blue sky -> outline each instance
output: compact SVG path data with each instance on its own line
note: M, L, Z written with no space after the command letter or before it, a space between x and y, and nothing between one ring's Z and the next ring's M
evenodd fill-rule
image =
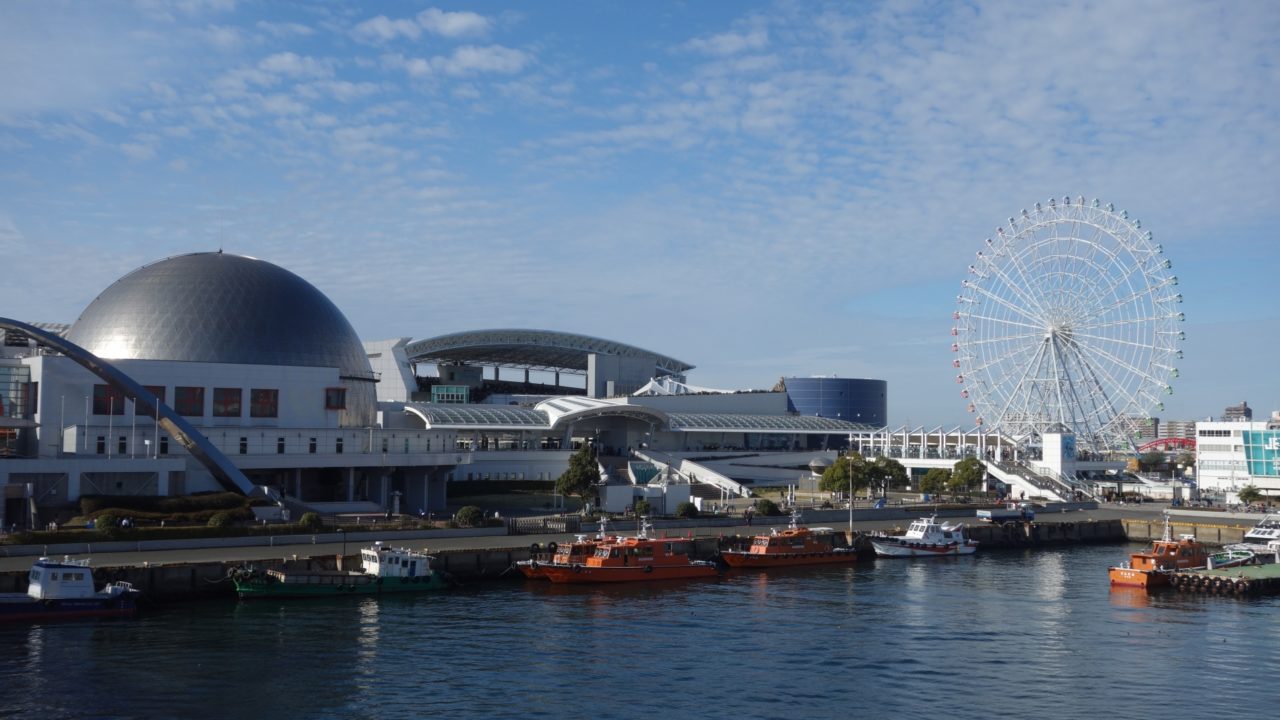
M1280 4L1267 2L887 3L751 2L323 3L147 0L109 3L7 2L0 5L0 316L70 323L105 286L137 266L169 255L220 248L277 262L313 282L341 307L363 338L418 337L485 327L530 327L581 332L648 347L698 365L689 381L714 388L770 387L781 375L833 374L889 380L891 422L932 425L968 422L952 376L949 332L956 293L975 250L1003 219L1047 197L1094 196L1140 216L1173 261L1186 299L1186 355L1163 418L1209 417L1242 398L1263 413L1280 408L1277 224L1280 220Z

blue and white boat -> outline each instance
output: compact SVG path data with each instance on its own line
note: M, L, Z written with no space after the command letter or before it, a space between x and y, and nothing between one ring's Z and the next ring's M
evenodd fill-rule
M57 562L42 556L32 565L27 593L0 593L0 622L22 622L97 617L130 617L136 612L138 591L126 582L107 583L101 590L95 589L92 571L87 560L65 559Z

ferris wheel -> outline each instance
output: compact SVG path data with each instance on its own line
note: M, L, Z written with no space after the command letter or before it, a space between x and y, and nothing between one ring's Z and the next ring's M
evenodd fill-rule
M953 315L953 363L961 395L977 422L1016 437L1033 437L1059 425L1075 433L1078 445L1100 450L1121 445L1132 436L1132 421L1163 409L1162 396L1173 393L1169 381L1179 375L1174 361L1182 357L1181 300L1171 263L1140 222L1110 204L1063 197L1023 210L988 238L970 267Z

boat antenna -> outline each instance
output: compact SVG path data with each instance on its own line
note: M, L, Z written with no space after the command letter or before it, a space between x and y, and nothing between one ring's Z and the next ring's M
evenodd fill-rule
M1171 523L1169 514L1166 510L1164 514L1164 524L1162 542L1172 542L1172 538Z

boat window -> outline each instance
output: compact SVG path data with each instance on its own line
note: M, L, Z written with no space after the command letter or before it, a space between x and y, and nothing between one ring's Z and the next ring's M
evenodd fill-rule
M30 572L29 579L30 582L34 583L40 581L40 571L33 568Z
M59 580L58 573L56 572L51 572L50 575L50 580L55 581Z
M616 549L611 550L609 556L615 558L619 556L618 550Z

